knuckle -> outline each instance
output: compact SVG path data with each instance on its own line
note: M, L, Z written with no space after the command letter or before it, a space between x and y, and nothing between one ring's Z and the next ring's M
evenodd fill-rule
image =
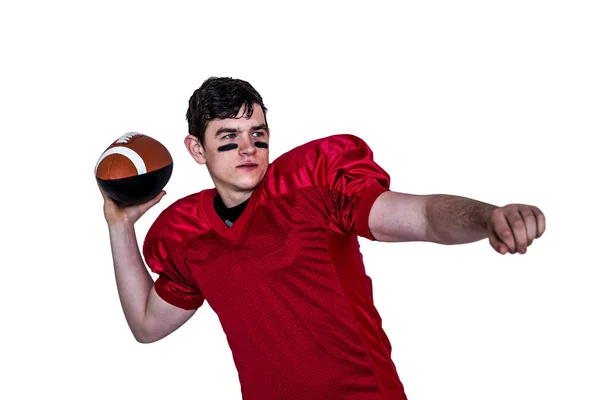
M518 219L516 218L512 220L511 223L515 228L523 228L524 226L524 221L522 219Z
M522 214L524 214L524 218L527 220L535 221L536 218L534 213L532 212L526 212Z

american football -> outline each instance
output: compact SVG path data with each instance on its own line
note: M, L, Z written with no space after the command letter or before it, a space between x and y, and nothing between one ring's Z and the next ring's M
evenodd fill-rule
M171 155L165 146L158 141L146 135L135 132L129 132L116 140L104 151L98 160L95 169L96 180L103 191L111 198L124 205L140 204L152 199L161 192L168 182L172 174L173 162Z

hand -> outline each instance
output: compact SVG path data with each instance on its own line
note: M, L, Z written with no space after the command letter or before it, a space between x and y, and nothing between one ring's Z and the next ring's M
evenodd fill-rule
M109 226L121 224L133 224L147 211L153 206L159 202L166 193L163 189L156 197L144 203L137 205L124 206L112 199L98 186L104 200L104 212L105 218Z
M503 207L499 207L492 211L487 223L489 240L491 246L499 253L503 255L507 253L514 254L516 253L525 254L528 246L532 244L533 240L541 237L546 227L545 216L538 207L521 204L510 204Z

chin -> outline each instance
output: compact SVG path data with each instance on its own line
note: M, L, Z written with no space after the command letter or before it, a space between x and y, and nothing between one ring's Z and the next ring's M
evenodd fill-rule
M235 185L240 189L245 191L250 190L254 190L260 184L260 180L251 180L253 181L247 180L249 181L239 182Z
M262 180L264 176L266 171L259 171L261 172L256 171L256 173L250 174L243 176L237 181L235 185L245 190L250 190L254 189L259 185Z

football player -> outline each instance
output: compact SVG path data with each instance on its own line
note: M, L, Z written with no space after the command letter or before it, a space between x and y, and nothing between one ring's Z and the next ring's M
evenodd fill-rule
M191 96L187 113L190 134L183 140L193 160L206 166L215 186L176 201L161 213L147 233L142 252L148 267L159 276L154 283L139 252L134 229L135 222L166 193L140 206L120 207L104 194L104 211L109 231L118 290L126 320L138 342L155 342L181 327L206 300L218 315L230 345L245 400L346 399L359 400L406 399L404 389L391 358L391 346L373 301L372 285L359 252L358 237L385 242L425 241L443 244L462 244L486 239L499 254L524 254L533 241L545 232L545 216L536 206L512 204L501 207L458 196L444 195L415 195L390 191L390 176L375 162L369 145L354 135L336 135L305 143L269 163L269 128L266 116L267 110L259 93L246 81L229 78L210 78Z

